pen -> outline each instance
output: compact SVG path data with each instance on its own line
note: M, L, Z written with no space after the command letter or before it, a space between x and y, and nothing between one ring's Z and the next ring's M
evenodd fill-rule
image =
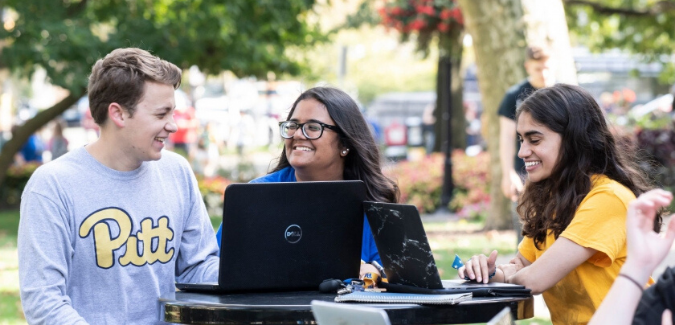
M380 273L382 278L385 279L387 278L384 268L376 261L374 259L371 263Z

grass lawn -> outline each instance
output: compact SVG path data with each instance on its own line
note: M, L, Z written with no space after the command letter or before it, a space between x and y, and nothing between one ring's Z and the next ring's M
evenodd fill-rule
M19 214L18 210L10 210L6 211L0 211L0 325L26 324L21 307L19 295L18 266L18 257L16 247L19 218Z
M515 240L513 232L480 232L482 225L463 221L425 222L428 238L442 277L446 279L457 278L457 272L450 267L456 253L464 260L475 254L483 253L488 254L494 249L498 249L501 255L515 254ZM18 278L18 259L16 245L19 216L18 210L0 211L0 325L26 324L20 304ZM535 318L517 322L517 324L540 325L551 324L549 319ZM220 225L221 216L210 218L215 230Z

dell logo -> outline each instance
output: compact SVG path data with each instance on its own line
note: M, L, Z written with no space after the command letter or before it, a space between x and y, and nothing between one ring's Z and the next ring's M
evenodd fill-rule
M285 239L290 243L295 243L299 242L302 236L302 230L300 226L295 224L293 224L286 228L284 235Z

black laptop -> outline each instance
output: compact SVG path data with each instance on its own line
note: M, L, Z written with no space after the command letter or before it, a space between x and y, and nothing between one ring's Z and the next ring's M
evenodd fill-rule
M381 285L389 291L421 293L446 293L473 292L475 296L528 296L530 291L523 286L503 283L491 283L485 284L462 280L441 280L417 207L410 205L364 201L364 207L383 265L389 283Z
M363 225L364 221L363 202L366 198L366 190L363 181L336 181L332 182L311 182L232 184L226 188L224 202L219 277L218 283L177 283L176 287L182 290L226 292L318 290L319 283L328 278L343 279L359 276Z

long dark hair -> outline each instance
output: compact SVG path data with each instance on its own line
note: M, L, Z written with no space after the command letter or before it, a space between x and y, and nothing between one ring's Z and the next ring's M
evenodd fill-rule
M557 162L549 178L538 182L528 182L517 209L523 223L523 235L533 237L537 250L544 241L550 229L556 238L565 230L572 220L579 205L592 188L591 175L604 175L628 188L637 196L649 190L651 186L647 177L638 167L635 160L628 158L629 152L618 146L608 126L602 111L592 96L581 87L571 85L559 84L552 87L537 90L524 101L516 111L516 120L522 113L529 113L534 120L561 135L562 139ZM660 212L655 221L654 229L659 232L662 218Z
M366 185L368 199L374 201L397 203L399 198L399 189L395 182L383 175L381 168L379 150L367 124L357 105L349 95L338 89L326 87L316 87L303 92L294 103L288 115L287 120L291 118L299 102L308 99L315 99L325 106L330 116L341 130L340 139L343 146L349 149L349 153L345 158L344 172L343 176L345 180L362 180ZM276 166L271 172L275 172L290 166L286 154L285 145Z

